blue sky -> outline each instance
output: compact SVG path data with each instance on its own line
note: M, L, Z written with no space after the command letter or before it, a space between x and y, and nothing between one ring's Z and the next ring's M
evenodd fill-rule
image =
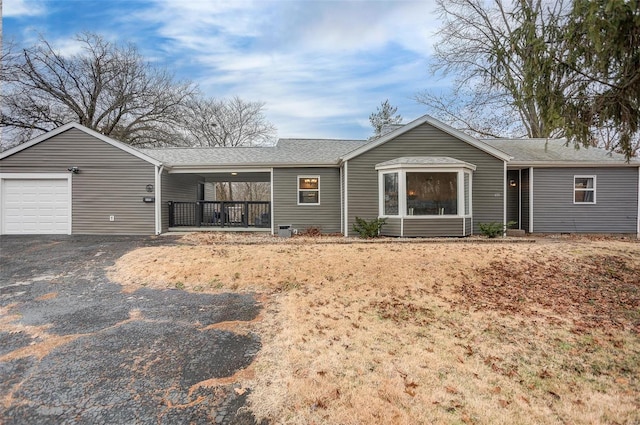
M149 61L168 67L179 79L188 79L198 84L205 94L216 97L239 96L243 99L266 102L265 115L277 128L279 137L367 138L372 132L367 116L386 98L408 122L427 112L426 107L415 102L412 96L425 89L446 89L447 80L439 80L430 75L428 67L438 21L433 0L411 1L316 1L312 0L246 1L163 0L3 0L3 34L5 42L12 40L19 46L33 44L41 34L62 52L73 53L79 50L72 36L86 30L99 33L111 41L135 43Z

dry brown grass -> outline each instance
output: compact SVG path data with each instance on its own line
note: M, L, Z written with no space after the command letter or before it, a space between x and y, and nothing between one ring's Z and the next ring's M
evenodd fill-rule
M263 348L249 374L239 378L242 388L251 388L251 409L259 416L271 418L274 423L309 424L333 423L348 424L380 423L555 424L640 423L640 339L640 244L631 240L546 239L533 243L370 243L364 244L326 243L330 238L293 239L286 241L246 236L214 235L188 235L179 246L138 249L119 259L109 276L131 291L141 286L181 288L198 292L255 291L265 295L263 320L251 325L262 336Z

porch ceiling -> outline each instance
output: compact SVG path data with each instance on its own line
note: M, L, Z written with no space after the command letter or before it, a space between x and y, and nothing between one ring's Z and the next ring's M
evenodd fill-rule
M205 173L195 173L203 178L207 182L270 182L271 179L270 172L243 172L240 171L236 172L227 172Z

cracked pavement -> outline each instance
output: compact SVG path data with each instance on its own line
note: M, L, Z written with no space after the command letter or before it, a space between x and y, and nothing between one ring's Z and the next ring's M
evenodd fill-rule
M253 294L203 294L174 290L140 289L132 293L124 293L119 285L106 279L105 270L120 256L137 247L177 243L173 237L73 236L1 236L0 245L0 424L78 423L179 424L255 424L255 419L245 404L250 389L240 388L230 377L249 366L260 349L260 339L254 333L240 334L210 326L217 323L231 321L250 322L258 317L261 306Z

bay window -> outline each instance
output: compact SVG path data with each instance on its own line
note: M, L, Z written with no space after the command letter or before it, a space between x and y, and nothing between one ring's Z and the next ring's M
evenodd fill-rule
M406 202L408 215L457 215L458 181L458 172L406 172Z
M387 217L427 218L432 217L470 217L472 212L471 199L472 172L477 168L471 164L448 157L406 157L385 162L376 165L379 175L380 216Z

